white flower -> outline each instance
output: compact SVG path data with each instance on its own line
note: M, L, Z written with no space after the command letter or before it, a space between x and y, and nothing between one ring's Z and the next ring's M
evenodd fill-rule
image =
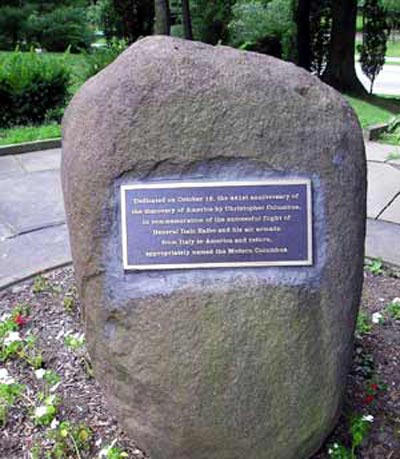
M58 427L59 423L59 421L55 418L54 418L51 423L50 426L50 428L54 430L55 429Z
M34 371L36 378L40 380L43 379L44 375L46 374L46 370L42 368L39 369Z
M372 314L372 323L377 324L379 324L383 318L383 317L382 313L378 312L376 312Z
M99 459L103 458L107 458L109 452L114 446L117 441L117 439L114 439L109 446L107 446L100 451L99 454Z
M5 313L1 316L0 321L0 322L4 322L10 319L11 318L11 314L9 313Z
M400 297L395 297L392 301L393 304L400 304Z
M47 406L45 405L41 405L37 407L36 406L34 413L35 418L39 419L47 414Z
M0 371L0 384L10 385L15 383L15 379L10 376L6 368L1 368Z
M17 332L10 331L4 338L4 345L7 346L15 342L19 342L22 341L20 334Z
M368 422L372 423L374 421L374 417L371 415L364 415L362 418L362 420Z

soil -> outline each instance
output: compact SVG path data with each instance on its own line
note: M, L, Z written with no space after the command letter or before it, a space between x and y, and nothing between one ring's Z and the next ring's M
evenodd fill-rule
M44 368L54 370L62 378L56 392L61 401L57 415L58 420L67 420L74 425L85 425L90 429L91 435L84 448L76 452L73 448L62 456L46 456L54 445L49 426L37 426L33 421L32 414L40 393L43 389L43 382L37 379L30 365L18 358L0 362L0 368L6 368L11 376L26 387L24 395L10 408L5 425L0 426L0 459L56 458L93 459L99 457L99 450L115 441L115 445L127 453L129 458L142 459L147 456L124 434L91 374L90 360L85 348L71 349L65 345L65 336L72 333L82 333L80 310L72 268L64 268L50 273L35 281L41 291L33 293L33 280L9 288L0 292L0 317L19 305L29 306L28 322L19 329L22 337L31 334L38 338L35 347L41 350ZM328 450L336 441L350 448L349 420L354 413L375 416L370 431L357 451L357 459L400 459L400 320L396 320L386 312L386 305L396 297L400 297L400 278L387 272L377 276L366 272L361 309L370 317L374 312L384 313L384 322L371 326L370 332L357 334L355 342L353 367L349 376L343 413L336 428L316 455L312 459L330 459ZM32 450L37 450L37 456L32 456ZM64 297L72 298L64 303Z

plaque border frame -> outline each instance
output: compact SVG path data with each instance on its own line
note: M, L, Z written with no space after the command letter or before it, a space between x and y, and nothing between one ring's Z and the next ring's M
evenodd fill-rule
M313 239L312 216L313 212L312 205L312 183L311 178L275 179L250 180L242 181L191 181L148 183L120 184L121 225L123 270L128 271L163 270L184 269L231 268L242 267L309 266L313 266ZM306 201L307 245L307 258L303 260L268 261L246 262L226 262L184 263L175 263L139 265L129 265L128 260L128 243L126 209L126 191L138 189L160 189L201 188L241 186L261 186L265 185L306 185Z

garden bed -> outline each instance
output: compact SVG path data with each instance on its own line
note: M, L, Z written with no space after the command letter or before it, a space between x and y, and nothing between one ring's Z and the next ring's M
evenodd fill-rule
M126 457L138 459L146 457L122 431L101 393L98 385L94 379L82 332L80 312L72 268L64 268L0 292L0 351L4 361L0 363L0 376L3 380L1 395L7 386L15 388L14 400L2 404L6 412L0 431L0 459L43 458L60 458L93 459L99 457L115 459ZM370 269L376 273L366 272L361 315L359 320L352 371L349 377L344 411L336 429L321 450L313 459L349 459L353 456L338 455L341 446L350 448L352 439L349 433L349 419L360 419L365 430L361 444L354 457L365 459L400 459L400 305L392 300L400 295L400 279L381 272L380 264L375 262Z

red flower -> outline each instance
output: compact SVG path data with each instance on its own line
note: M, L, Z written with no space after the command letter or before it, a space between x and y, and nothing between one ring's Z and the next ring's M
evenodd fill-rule
M370 385L371 390L376 391L374 392L378 391L379 388L377 384L375 383L374 383Z
M363 401L364 404L371 404L374 400L374 395L367 395Z
M17 314L14 318L13 320L17 325L21 327L25 325L27 322L27 318L23 317L21 314Z

